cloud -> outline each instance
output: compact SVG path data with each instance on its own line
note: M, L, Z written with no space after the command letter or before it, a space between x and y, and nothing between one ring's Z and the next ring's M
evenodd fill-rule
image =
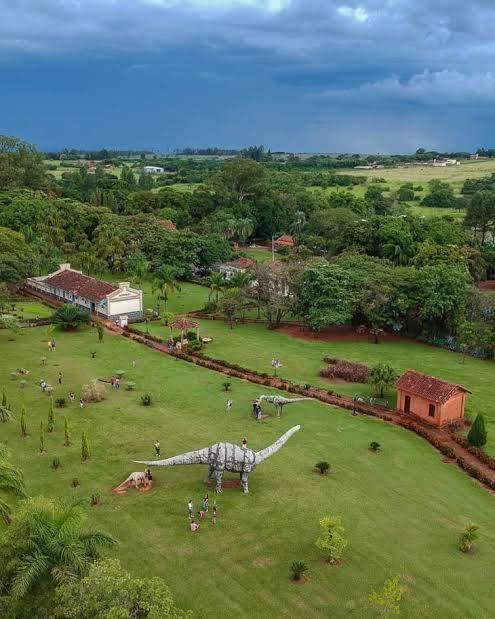
M340 15L351 18L358 22L363 22L368 21L369 15L365 9L361 7L354 8L347 6L340 6L337 10Z
M325 90L324 96L337 100L352 102L361 105L375 104L380 101L388 105L404 103L442 107L448 104L453 104L460 106L486 105L495 101L495 74L490 72L469 74L446 70L437 72L426 71L412 76L408 79L402 81L396 76L383 79L378 81L365 83L356 88L348 89Z

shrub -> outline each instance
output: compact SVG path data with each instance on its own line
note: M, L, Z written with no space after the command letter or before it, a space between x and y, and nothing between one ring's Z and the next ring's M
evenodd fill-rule
M71 487L76 488L80 486L80 483L78 478L73 478L71 481Z
M300 561L295 561L291 564L290 568L291 578L296 581L300 581L301 580L301 576L308 570L307 566L304 562Z
M4 423L10 421L12 417L12 414L9 408L5 406L0 406L0 421Z
M90 457L90 451L88 441L86 435L86 434L83 430L81 440L81 458L83 462L88 460Z
M76 329L81 325L87 323L89 320L89 315L87 311L73 304L64 304L56 310L52 316L52 323L63 328L61 329L68 330Z
M479 526L472 524L468 524L463 530L460 534L458 547L462 552L467 553L472 552L474 548L474 543L478 538L478 532Z
M378 442L374 441L373 440L370 444L369 449L374 452L375 452L379 451L380 447L380 445Z
M325 368L320 371L320 376L327 378L338 378L349 382L364 383L368 382L369 369L366 365L345 360L329 358L325 358L325 362L329 363L329 367Z
M125 390L130 391L134 390L136 386L136 383L132 381L129 381L125 383Z
M92 379L89 384L83 385L82 390L82 397L84 401L89 402L99 402L105 399L106 395L104 385L97 380L96 379Z
M114 376L120 379L122 379L125 373L123 370L118 370L114 372Z
M330 467L329 463L325 461L321 461L316 463L315 468L319 470L319 471L322 475L329 471Z
M52 468L56 470L59 468L60 468L61 464L59 457L54 457L52 461Z
M152 396L148 393L144 394L143 394L140 399L142 405L145 406L150 406L152 403Z
M47 425L47 432L52 433L54 429L54 415L53 402L53 398L50 398L50 402L48 414Z
M23 437L23 438L27 436L27 430L25 417L26 411L24 404L21 409L20 428L21 426L21 437Z
M196 332L194 331L187 331L186 334L186 339L190 342L197 340Z
M395 577L386 581L383 588L379 591L374 591L370 593L368 599L372 606L382 614L400 614L400 604L404 591L404 587L401 585L399 577Z
M91 350L90 352L91 358L95 358L96 356L96 350Z
M222 383L223 390L227 392L230 391L231 385L233 383L226 381Z
M332 517L325 517L320 520L320 525L324 530L314 543L323 553L327 561L331 563L335 563L339 561L348 543L344 536L344 528L342 527L340 517L330 516Z
M200 351L203 349L203 345L201 341L196 339L188 343L187 350L190 353L195 353Z
M66 405L66 399L63 397L59 397L55 399L55 403L58 408L64 408Z
M101 497L99 493L93 493L92 495L91 493L90 504L91 506L95 506L100 504L101 502Z
M484 418L482 414L478 414L474 422L471 427L467 437L469 444L475 447L481 447L485 445L487 440L487 434L484 421Z

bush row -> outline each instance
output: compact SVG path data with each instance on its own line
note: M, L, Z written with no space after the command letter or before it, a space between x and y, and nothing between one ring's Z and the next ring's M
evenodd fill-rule
M346 360L328 358L324 358L325 362L329 363L329 366L320 371L320 376L328 378L339 378L349 382L361 383L365 383L368 381L369 373L369 368L365 364L357 363Z
M470 445L467 439L464 437L456 435L452 435L453 440L463 447L470 453L493 470L495 470L495 459L494 459L484 452L481 448Z

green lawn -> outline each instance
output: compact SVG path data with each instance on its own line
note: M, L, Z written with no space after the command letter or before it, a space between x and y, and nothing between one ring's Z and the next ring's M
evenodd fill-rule
M319 370L324 366L323 357L328 356L358 361L371 365L381 362L390 363L399 373L409 368L462 384L472 391L467 400L466 411L472 419L479 411L487 416L489 438L487 450L495 456L495 402L493 398L493 378L495 374L495 363L469 358L462 364L462 355L412 341L386 341L376 345L372 342L352 341L320 342L303 341L276 331L269 330L263 325L253 324L236 326L231 330L225 322L205 320L201 323L201 335L213 337L213 342L207 345L206 354L214 358L223 359L263 372L271 372L271 359L279 358L284 365L279 374L297 382L305 382L315 385L332 387L319 377ZM350 395L370 395L369 385L339 384L333 387L336 391ZM150 332L165 338L167 329L157 323L150 325ZM388 397L391 404L395 403L395 393L391 392Z
M270 248L262 247L248 247L242 249L243 254L244 253L253 260L257 262L262 263L268 262L272 260L272 252Z
M161 575L171 587L181 605L193 609L196 617L302 618L351 616L362 618L375 616L367 607L367 593L393 575L401 575L408 588L401 616L411 619L421 617L476 618L493 616L495 597L491 573L495 528L492 496L456 468L443 463L438 453L414 434L368 417L352 417L347 412L308 401L289 406L282 420L271 417L259 425L250 418L250 401L259 394L259 387L232 378L233 413L225 413L226 394L221 390L222 375L167 357L125 339L106 335L102 345L92 329L70 334L55 333L57 351L49 355L47 368L40 365L40 358L46 354L46 330L34 327L9 342L9 334L0 331L0 374L17 419L2 426L2 438L12 450L12 460L24 470L30 494L43 494L71 499L100 492L103 505L88 509L91 524L112 533L120 542L114 552L133 573L142 577ZM251 448L260 450L297 422L303 427L284 448L251 475L249 496L237 490L225 490L218 498L218 525L205 521L197 536L189 533L186 508L191 497L197 506L205 490L202 481L204 466L155 469L156 486L149 494L114 495L109 491L135 469L132 460L152 457L152 445L158 437L166 456L224 440L239 442L245 434ZM303 344L265 330L237 329L231 334L214 330L214 323L208 323L215 336L212 351L262 368L275 352L286 362L285 373L301 377L313 374L306 350L313 350L315 371L323 349L340 355L346 347ZM136 392L108 390L108 399L80 410L76 404L56 413L56 431L45 438L47 454L37 454L39 422L46 419L48 399L36 386L41 375L55 386L55 398L74 390L78 398L81 384L93 377L106 377L119 368L126 370L125 379L137 382ZM327 514L341 514L349 541L342 565L332 568L321 561L313 540L319 535L318 518ZM472 520L481 526L481 537L476 555L466 557L455 548L458 530ZM309 582L297 587L288 581L288 567L293 560L303 560L309 567ZM356 356L388 355L394 350L389 345L352 347ZM80 431L88 433L92 457L86 465L80 462ZM19 365L31 370L25 390L8 376ZM20 439L18 424L20 403L26 404L29 438ZM312 471L315 461L326 459L333 468L329 477L320 477ZM63 447L63 414L69 418L74 445ZM141 407L138 397L146 391L154 395L153 407ZM382 452L374 455L366 448L372 439L382 444ZM53 456L60 456L63 467L55 472L50 466ZM480 366L469 361L465 371L480 375ZM82 482L78 491L70 488L73 476ZM290 350L302 350L297 366ZM62 371L64 384L58 388L55 376ZM90 358L90 349L98 350L95 359ZM431 348L431 363L438 352ZM259 339L257 353L252 337Z
M24 302L15 302L14 315L24 319L47 318L53 314L53 309L52 309L41 303L28 301ZM12 313L9 303L7 307L8 313Z

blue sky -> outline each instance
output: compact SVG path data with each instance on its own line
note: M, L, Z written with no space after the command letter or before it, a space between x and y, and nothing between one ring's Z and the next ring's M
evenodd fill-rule
M495 2L489 0L229 0L0 0L0 132L19 136L46 149L64 147L126 147L163 149L190 146L240 147L256 143L278 150L325 152L411 152L417 148L464 149L495 145Z

